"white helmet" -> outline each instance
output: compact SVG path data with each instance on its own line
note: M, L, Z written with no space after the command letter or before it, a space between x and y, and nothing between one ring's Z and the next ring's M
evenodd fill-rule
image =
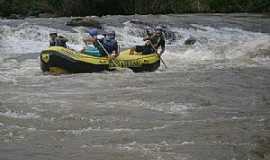
M97 35L97 39L99 40L104 39L104 36L102 35Z

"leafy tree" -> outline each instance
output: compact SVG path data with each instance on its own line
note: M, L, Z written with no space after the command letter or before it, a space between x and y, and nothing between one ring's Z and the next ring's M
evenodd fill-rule
M7 16L13 13L17 14L30 15L34 15L41 12L50 12L62 16L75 16L96 15L119 14L156 14L179 13L204 12L270 12L270 0L124 0L57 0L0 0L0 15Z

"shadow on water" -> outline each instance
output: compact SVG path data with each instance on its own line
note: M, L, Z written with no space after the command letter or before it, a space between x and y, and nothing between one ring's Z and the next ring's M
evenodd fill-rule
M270 138L269 134L267 135L261 136L263 135L258 136L254 136L253 139L255 142L255 144L250 151L251 156L253 156L253 158L257 159L266 160L270 159ZM270 128L267 129L270 130ZM268 123L270 123L269 121Z

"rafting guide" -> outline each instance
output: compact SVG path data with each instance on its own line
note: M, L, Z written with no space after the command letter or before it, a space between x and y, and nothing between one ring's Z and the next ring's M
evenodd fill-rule
M59 35L55 32L49 34L50 38L50 46L61 46L65 48L67 48L66 42L69 42L67 41L69 40L64 37Z
M155 52L161 47L161 52L157 54L162 55L164 53L165 49L165 38L164 34L162 30L162 27L158 26L155 29L155 30L152 34L149 28L148 27L146 31L147 35L147 36L143 38L143 41L146 41L145 45L138 45L131 49L130 54L133 55L135 50L137 52L142 52L142 54L146 55Z

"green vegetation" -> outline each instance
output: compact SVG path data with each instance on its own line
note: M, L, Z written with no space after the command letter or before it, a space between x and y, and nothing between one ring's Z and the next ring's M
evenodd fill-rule
M215 12L231 13L232 12L255 12L259 13L266 12L270 12L270 0L0 0L0 16L8 16L12 14L18 14L26 16L36 16L40 13L50 13L59 16L77 16L96 15L119 14L157 14L176 13L180 13Z

